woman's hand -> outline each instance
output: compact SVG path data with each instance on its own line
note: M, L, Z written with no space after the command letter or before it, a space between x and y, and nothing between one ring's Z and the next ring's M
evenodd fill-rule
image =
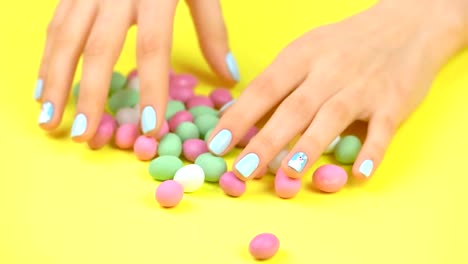
M141 89L140 104L142 111L142 125L145 134L156 135L164 118L169 82L168 77L174 16L178 0L61 0L49 25L44 53L39 72L39 77L34 98L42 103L42 109L39 119L40 126L47 130L52 130L60 124L79 58L83 54L83 68L74 127L79 128L72 131L72 138L80 142L89 140L94 134L100 121L107 97L112 72L123 46L128 29L134 24L138 25L137 44L137 60ZM231 84L239 79L239 73L234 58L229 50L226 30L219 0L187 0L198 35L200 45L204 55L212 69L223 79Z
M234 171L241 180L252 179L260 173L282 148L296 136L303 133L289 154L282 162L282 169L289 176L295 178L301 177L319 157L331 141L353 122L357 120L369 121L367 137L353 168L353 175L359 178L369 178L383 159L385 151L397 129L421 102L427 93L433 78L444 63L467 43L466 11L467 1L455 0L384 0L364 12L338 23L312 30L293 42L280 53L271 65L250 83L243 94L224 114L209 140L209 150L218 155L224 155L240 140L247 131L272 110L276 109L266 124L242 152L234 164ZM302 166L287 166L292 157L299 152L303 153L302 157L305 161Z

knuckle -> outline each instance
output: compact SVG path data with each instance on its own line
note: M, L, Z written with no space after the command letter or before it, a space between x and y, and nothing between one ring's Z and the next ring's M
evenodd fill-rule
M307 149L325 150L325 149L328 145L316 135L313 133L304 133L301 137L299 144L303 146L307 147Z
M306 120L311 120L313 116L312 108L311 108L314 104L311 99L307 96L303 94L297 94L292 97L288 98L282 103L280 111L286 112L286 116L290 116L302 122Z
M277 147L275 143L275 142L279 142L279 140L275 138L273 134L271 133L262 133L257 135L252 138L251 143L251 147L257 151L260 151L264 153L272 153Z
M381 124L383 127L384 131L386 131L389 133L394 133L397 129L399 125L396 119L393 115L389 114L388 114L381 116Z
M255 79L252 83L250 87L253 91L256 97L260 98L264 98L273 97L278 93L275 90L274 78L267 74L265 76Z
M146 57L161 54L161 52L165 50L165 46L159 33L147 33L143 34L138 42L138 46L137 48L139 53L138 56Z
M322 108L322 114L328 115L329 116L334 119L341 121L345 121L349 119L352 114L352 109L350 103L349 103L343 99L332 99L324 104Z
M95 36L91 36L86 45L83 54L86 57L94 57L101 56L107 52L108 48L107 42L104 36L105 35L97 34Z

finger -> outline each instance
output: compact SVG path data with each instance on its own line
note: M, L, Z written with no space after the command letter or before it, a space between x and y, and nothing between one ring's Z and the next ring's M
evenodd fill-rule
M119 56L121 50L123 46L127 31L132 22L132 12L128 11L132 9L132 1L103 1L99 8L99 13L94 24L84 50L83 57L83 64L82 79L80 85L80 91L77 106L77 113L72 128L71 135L74 140L78 142L87 141L94 135L100 121L107 97L113 68Z
M238 82L240 79L239 69L236 61L232 53L229 48L227 32L222 12L221 4L219 0L187 0L197 33L200 46L204 56L213 71L226 81L233 82L233 81Z
M72 2L71 0L63 0L59 2L56 8L52 19L49 24L47 28L47 34L42 58L40 64L38 75L38 79L36 83L34 94L34 98L37 102L41 99L44 88L44 83L47 77L47 72L51 54L53 49L52 48L56 33L57 30L63 22L70 9Z
M95 4L89 1L83 2L75 2L66 18L56 33L53 44L53 50L50 59L47 72L47 79L45 83L45 89L43 93L43 102L48 105L51 116L47 117L41 114L46 119L39 119L42 128L49 130L54 129L60 124L74 75L81 52L86 41L86 37L88 34L95 17L96 9Z
M156 136L160 126L164 121L166 105L168 96L170 61L170 56L172 41L173 20L175 11L177 5L177 1L154 0L142 0L138 8L138 20L137 61L141 87L140 87L142 116L141 125L143 133Z
M398 128L399 124L391 114L377 114L370 120L369 124L367 136L363 146L353 166L352 173L356 178L367 179L371 177L380 163L381 163L384 157L386 150Z

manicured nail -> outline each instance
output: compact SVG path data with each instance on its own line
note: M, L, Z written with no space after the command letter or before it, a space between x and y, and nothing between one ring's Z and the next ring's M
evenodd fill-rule
M226 129L223 129L215 135L209 144L209 148L214 154L219 155L224 152L231 142L232 138L232 135L230 131Z
M243 176L247 178L256 170L258 166L260 161L258 155L254 153L249 153L240 160L239 161L235 166L236 170Z
M236 99L234 99L230 101L225 104L219 109L218 114L220 116L232 105L236 102Z
M39 100L41 98L43 90L43 81L42 79L38 79L36 83L35 91L34 94L34 98L35 100Z
M371 175L373 168L373 162L370 160L364 160L361 164L359 168L359 172L368 177Z
M238 82L240 79L240 74L239 72L237 63L234 57L231 52L228 52L225 59L226 61L226 63L232 78L236 81Z
M151 131L155 129L156 127L157 120L156 113L153 107L149 106L145 106L142 112L142 129L143 133L146 133Z
M44 124L50 122L53 116L54 112L54 107L52 103L50 102L44 102L41 107L41 110L38 121L39 124Z
M288 166L293 169L297 172L300 173L304 168L307 162L308 158L308 156L303 152L296 152L291 158L288 162Z
M87 128L87 119L85 115L81 113L75 117L75 118L74 122L72 126L71 137L73 137L80 136L84 134Z

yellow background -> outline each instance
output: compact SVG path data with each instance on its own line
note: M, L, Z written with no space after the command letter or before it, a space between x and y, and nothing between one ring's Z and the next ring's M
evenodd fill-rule
M30 1L5 1L1 4L0 81L1 91L0 109L1 121L0 202L0 263L254 263L247 250L250 239L260 232L274 232L281 241L280 251L270 263L468 263L468 174L466 169L468 122L466 102L468 98L468 52L458 54L439 74L428 97L418 110L399 131L389 149L385 160L373 179L365 184L352 181L338 194L326 195L310 190L310 172L304 182L302 192L293 200L281 200L272 193L272 176L250 183L246 194L240 199L229 198L215 185L205 184L200 191L186 196L178 208L161 210L153 197L157 183L147 174L147 163L137 161L131 152L117 151L108 147L96 152L89 150L86 145L72 143L68 135L74 108L69 107L64 123L56 133L46 134L36 124L39 107L33 100L33 90L44 41L46 25L53 12L55 1ZM369 6L372 1L318 1L259 1L223 1L231 46L241 69L242 81L235 90L235 95L266 66L284 45L307 30L351 15ZM199 51L186 6L182 1L176 19L173 54L173 65L177 72L189 71L203 77L199 92L207 93L212 85L213 77ZM116 69L125 73L135 66L135 30L132 29ZM314 167L333 160L323 157Z

